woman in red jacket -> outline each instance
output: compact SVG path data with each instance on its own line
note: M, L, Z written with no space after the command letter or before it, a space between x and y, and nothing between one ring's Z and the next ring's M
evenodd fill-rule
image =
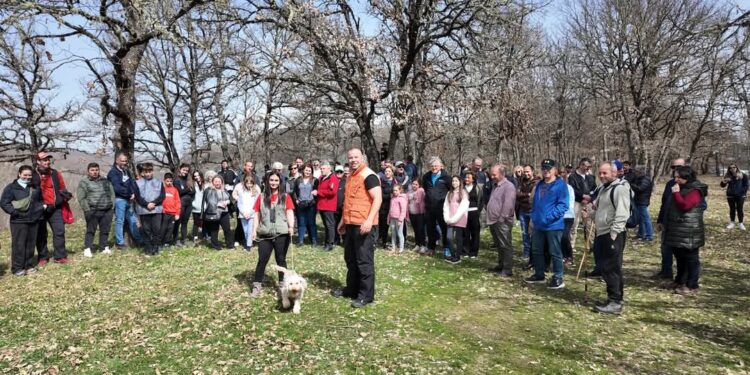
M335 219L337 207L339 180L337 176L332 172L332 168L329 162L323 162L320 167L321 171L321 175L319 179L317 194L317 209L320 213L322 221L324 225L325 233L325 245L322 251L332 251L335 240L336 229L338 224Z

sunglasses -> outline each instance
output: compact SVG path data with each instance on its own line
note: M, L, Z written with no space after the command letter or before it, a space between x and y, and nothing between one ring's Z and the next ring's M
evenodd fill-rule
M343 174L345 172L343 171L336 171L335 173L339 174Z
M675 169L679 166L673 165L671 165L670 167L671 169Z

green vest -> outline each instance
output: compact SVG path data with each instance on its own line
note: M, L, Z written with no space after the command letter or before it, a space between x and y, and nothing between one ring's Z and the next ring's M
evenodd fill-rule
M261 200L260 206L261 212L259 226L257 230L257 236L260 238L274 238L283 235L289 234L288 223L286 215L286 209L285 205L286 201L286 197L279 196L279 201L274 208L273 208L266 204L264 195L257 198Z

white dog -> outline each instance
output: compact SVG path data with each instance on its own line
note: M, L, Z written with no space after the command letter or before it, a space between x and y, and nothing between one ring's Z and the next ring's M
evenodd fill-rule
M270 266L277 271L284 273L284 281L280 285L280 290L282 305L285 309L289 308L293 300L293 313L298 314L300 313L301 303L307 284L305 279L294 271L275 265Z

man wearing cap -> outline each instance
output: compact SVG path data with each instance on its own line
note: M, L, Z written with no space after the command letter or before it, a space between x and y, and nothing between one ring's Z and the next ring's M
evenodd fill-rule
M341 290L333 291L334 297L345 297L353 299L351 306L355 308L361 308L374 301L375 291L375 281L374 250L377 239L377 231L372 229L377 228L379 211L382 201L380 180L373 170L367 167L365 158L360 148L351 148L347 153L348 161L352 169L351 175L347 181L345 191L345 198L341 222L337 226L340 235L345 236L344 256L347 268L346 286Z
M107 178L113 186L115 193L115 223L114 227L115 237L115 244L117 248L122 249L125 247L124 227L126 221L131 236L136 243L141 243L140 231L137 225L137 220L131 204L135 199L135 189L137 189L135 181L127 167L128 161L128 157L124 152L119 152L115 158L115 163L108 173Z
M402 191L405 192L410 190L411 181L412 181L410 177L406 174L405 169L405 165L401 160L395 163L396 170L395 168L394 178L398 183L398 184L402 186Z
M36 159L37 166L32 176L31 185L40 187L43 202L46 206L43 216L43 220L38 227L36 245L38 256L38 265L42 266L48 262L49 254L47 241L48 233L46 224L48 223L53 233L54 262L63 264L68 263L65 239L65 225L62 214L62 204L73 196L66 189L65 182L60 172L51 167L52 155L44 151L37 152Z
M557 176L558 172L555 160L545 159L542 163L542 180L537 185L534 191L531 215L532 230L532 259L535 273L523 281L530 283L545 283L545 270L544 247L548 247L552 260L553 276L548 285L549 289L559 289L564 287L563 276L563 261L561 249L561 240L564 227L564 216L569 207L569 194L566 182Z
M593 243L593 217L583 215L584 209L588 210L593 200L591 196L596 187L595 177L589 173L592 167L592 161L588 158L582 158L579 162L578 167L573 173L569 174L567 183L573 188L575 199L575 205L574 209L575 217L570 233L570 240L573 251L575 251L577 235L577 230L580 222L583 220L584 232L584 237L586 244L585 251L589 251Z

